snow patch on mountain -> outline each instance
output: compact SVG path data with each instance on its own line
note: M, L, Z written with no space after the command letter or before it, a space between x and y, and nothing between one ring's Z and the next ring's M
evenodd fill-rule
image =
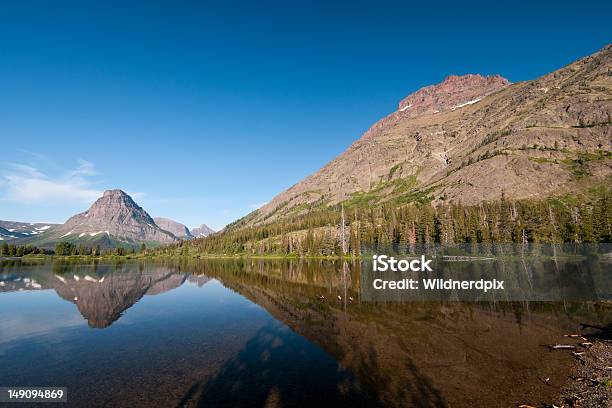
M483 98L477 98L460 104L452 107L451 108L453 111L459 108L473 104L478 102Z

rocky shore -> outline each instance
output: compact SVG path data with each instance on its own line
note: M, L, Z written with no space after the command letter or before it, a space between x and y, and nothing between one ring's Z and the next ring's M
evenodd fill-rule
M576 361L572 373L563 389L558 401L550 407L560 407L600 408L612 406L612 327L596 327L584 324L584 333L565 336L573 342L564 342L564 348L556 348L572 354Z

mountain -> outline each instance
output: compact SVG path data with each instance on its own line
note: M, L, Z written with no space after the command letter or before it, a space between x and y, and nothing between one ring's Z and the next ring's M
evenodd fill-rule
M162 229L171 233L178 238L183 239L193 239L194 237L186 226L176 221L170 219L159 217L154 218L154 220L157 225Z
M10 240L32 236L37 236L46 233L58 224L46 223L34 223L24 222L6 221L0 220L0 240Z
M215 233L215 231L207 226L206 224L203 224L198 227L194 228L191 230L191 234L196 238L205 237L211 234Z
M315 173L278 195L267 204L230 227L237 228L247 225L258 225L343 202L370 206L392 201L405 202L422 200L436 204L452 201L470 205L501 198L502 194L511 199L541 198L578 192L595 185L609 184L612 165L610 152L612 136L611 124L612 98L612 44L598 52L535 80L512 84L500 76L465 75L447 77L442 83L425 87L399 101L397 110L376 123L343 153Z
M135 247L142 243L153 246L175 242L179 240L171 233L159 227L148 213L141 207L136 204L130 196L121 190L114 189L106 191L87 211L73 216L64 223L53 228L43 236L22 238L15 242L21 244L31 244L46 248L52 248L57 242L64 241L91 246L100 245L101 248L124 247Z

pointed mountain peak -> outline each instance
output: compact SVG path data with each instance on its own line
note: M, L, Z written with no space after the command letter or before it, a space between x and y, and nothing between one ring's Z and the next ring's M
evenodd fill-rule
M120 189L113 189L109 190L106 190L103 195L103 197L112 196L118 196L129 197L131 198L127 193Z
M110 190L106 190L103 195L94 202L86 213L87 217L98 218L104 218L113 217L119 214L131 215L131 218L140 219L144 220L147 223L154 224L153 218L126 193L122 190L118 189L114 189Z
M171 233L159 227L150 215L131 198L127 193L119 189L112 189L104 192L102 196L96 200L86 212L78 214L72 217L59 229L65 234L61 237L67 239L76 235L81 238L88 236L93 237L102 234L125 238L138 242L144 242L151 241L163 243L175 242L177 238Z

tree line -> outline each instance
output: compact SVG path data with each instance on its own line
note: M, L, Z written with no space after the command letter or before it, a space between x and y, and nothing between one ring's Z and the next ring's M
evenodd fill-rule
M122 247L101 249L99 245L92 247L62 241L57 243L54 250L41 248L31 245L18 245L11 243L3 242L0 246L0 256L21 257L26 255L35 254L69 256L83 255L88 256L102 256L115 255L122 256L136 253L136 249L132 247L128 249ZM142 253L146 251L146 245L142 243L138 251Z
M510 200L503 193L500 200L472 205L450 203L434 206L430 204L384 205L377 207L345 207L345 239L348 253L359 256L362 246L375 245L405 245L426 243L588 243L611 242L612 208L608 189L603 189L588 197ZM329 256L342 254L341 206L337 205L262 225L230 229L223 233L163 248L158 251L173 254L203 253L208 254L270 254L308 256Z
M31 254L52 254L54 251L47 250L30 245L25 245L23 246L12 243L3 242L0 246L0 256L4 256L19 257Z
M123 247L109 248L101 250L100 245L93 247L78 245L68 242L58 242L55 247L54 255L67 256L81 255L94 256L102 256L115 255L122 256L136 253L136 250L133 246L128 249ZM140 247L140 252L146 251L146 246L143 242Z

